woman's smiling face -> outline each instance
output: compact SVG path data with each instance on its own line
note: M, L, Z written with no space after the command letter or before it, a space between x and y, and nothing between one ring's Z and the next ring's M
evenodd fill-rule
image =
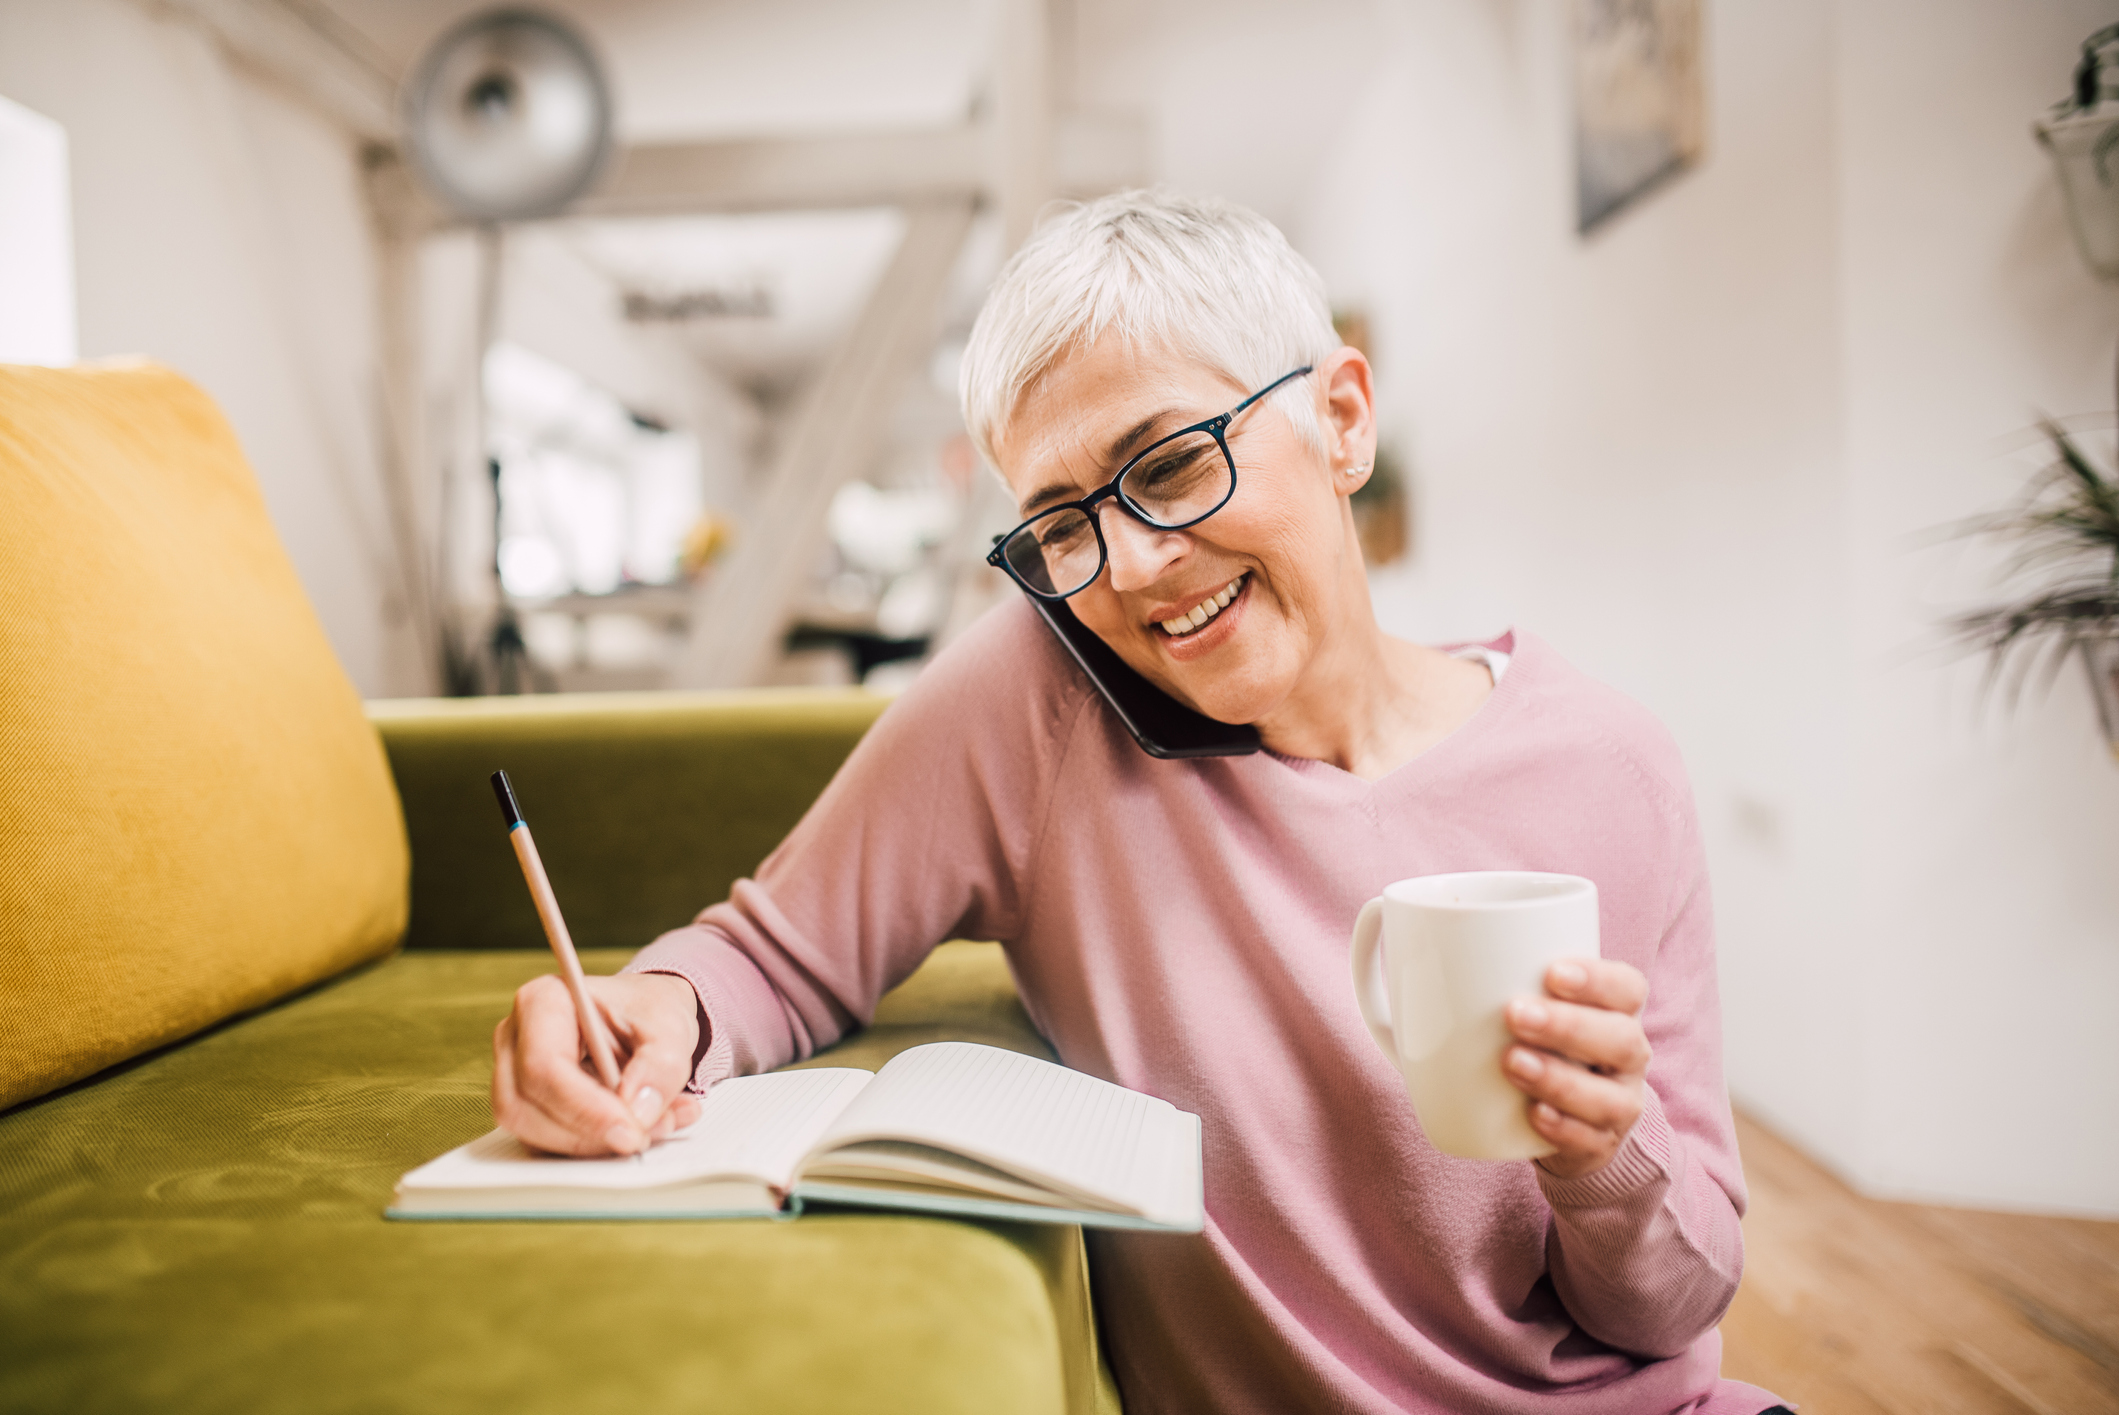
M1362 480L1343 471L1374 456L1368 368L1358 352L1342 348L1288 388L1316 405L1331 456L1311 448L1270 400L1246 408L1226 433L1238 472L1229 503L1202 523L1175 532L1146 526L1109 500L1097 508L1110 560L1096 581L1068 601L1080 620L1138 671L1176 698L1223 722L1258 722L1285 708L1309 668L1351 622L1368 623L1363 569L1346 495ZM1133 350L1108 337L1050 370L1019 402L995 443L1006 479L1025 514L1086 496L1155 439L1226 411L1254 391L1180 356Z

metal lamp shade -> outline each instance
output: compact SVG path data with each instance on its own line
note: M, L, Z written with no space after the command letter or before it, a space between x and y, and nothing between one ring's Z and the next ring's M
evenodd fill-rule
M479 221L517 220L553 214L589 188L612 146L610 93L589 46L573 29L557 19L530 11L503 10L476 17L448 32L424 56L405 92L404 121L417 168L443 201L462 216Z
M2067 202L2072 228L2085 261L2104 279L2119 280L2119 103L2108 103L2091 110L2041 122L2035 129L2038 139L2053 157Z

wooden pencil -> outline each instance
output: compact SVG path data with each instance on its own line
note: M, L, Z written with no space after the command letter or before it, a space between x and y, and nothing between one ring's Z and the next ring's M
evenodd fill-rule
M527 823L522 814L505 771L496 771L490 779L509 828L510 838L548 940L574 1002L581 1031L591 1063L602 1082L613 1091L619 1090L621 1076L615 1042L586 988L584 973Z

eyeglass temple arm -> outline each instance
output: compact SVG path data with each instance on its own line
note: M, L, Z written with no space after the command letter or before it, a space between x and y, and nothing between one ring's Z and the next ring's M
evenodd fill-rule
M1282 376L1246 398L1226 415L1231 420L1254 403L1266 397L1285 383L1314 371L1314 366L1305 365Z

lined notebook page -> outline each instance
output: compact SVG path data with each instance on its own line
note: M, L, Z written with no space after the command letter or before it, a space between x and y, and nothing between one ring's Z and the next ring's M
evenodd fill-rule
M907 1140L950 1150L1046 1183L1065 1195L1106 1201L1151 1218L1183 1223L1198 1213L1200 1192L1195 1119L1162 1101L1044 1061L991 1047L960 1043L937 1043L911 1049L892 1060L821 1136L818 1151L865 1140Z
M871 1072L846 1068L821 1068L725 1080L713 1087L703 1101L700 1119L637 1157L593 1159L558 1157L533 1152L512 1136L497 1130L408 1173L400 1183L404 1189L475 1189L562 1186L604 1190L634 1190L712 1179L745 1179L782 1189L790 1187L796 1166L835 1117L874 1079Z

